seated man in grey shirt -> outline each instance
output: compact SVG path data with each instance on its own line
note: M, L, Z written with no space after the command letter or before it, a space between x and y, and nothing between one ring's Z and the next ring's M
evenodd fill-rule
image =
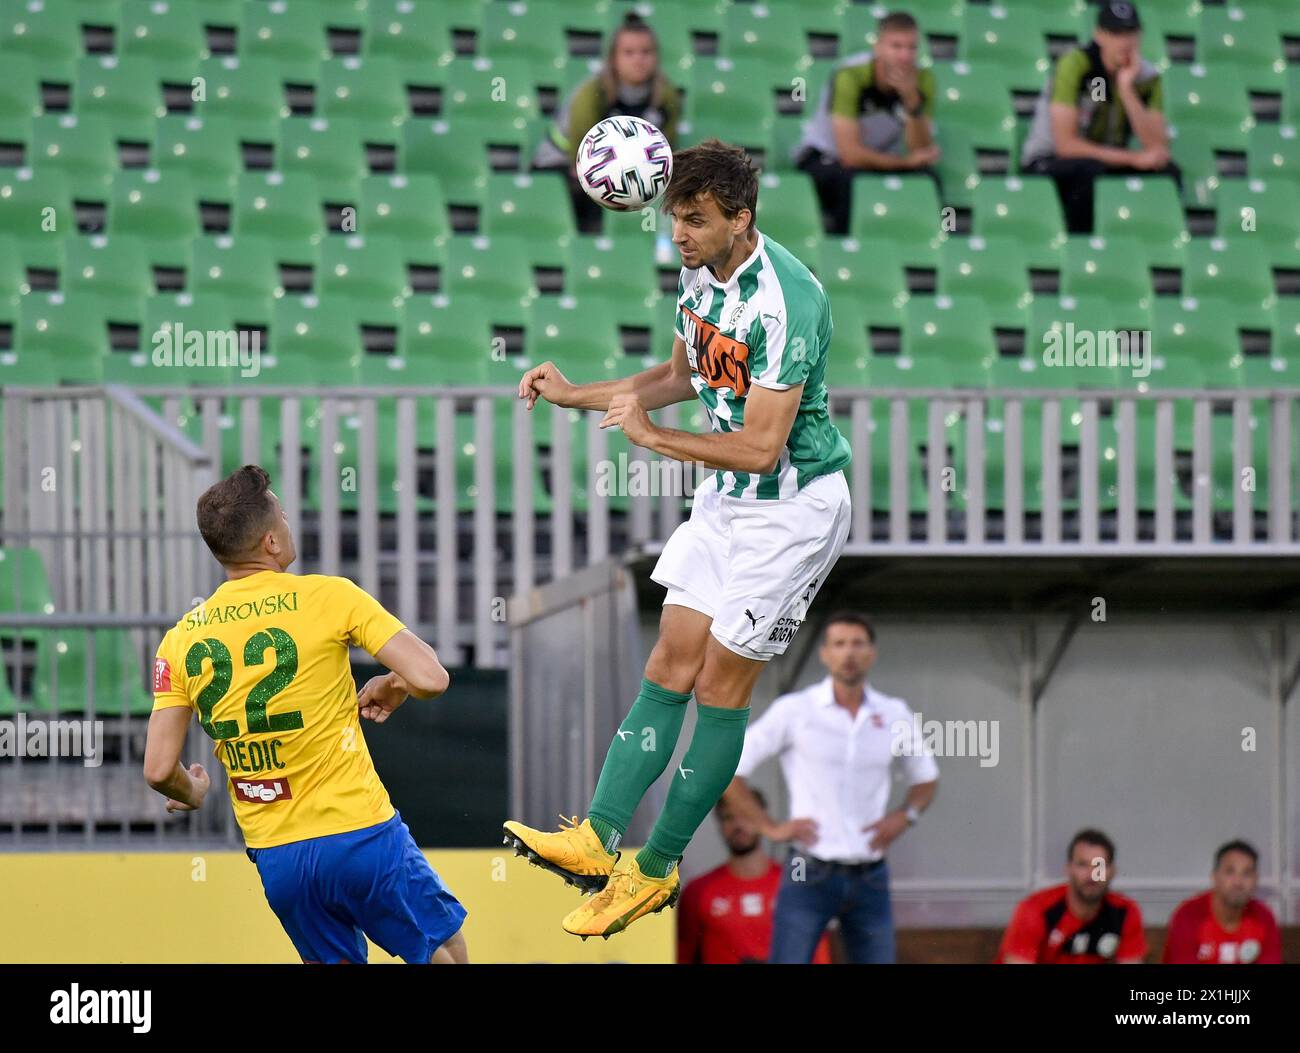
M933 136L932 117L936 91L933 73L916 65L919 36L918 25L909 13L895 12L878 21L876 51L852 55L836 66L792 159L814 178L827 218L827 231L835 235L848 233L852 178L858 172L898 173L924 171L938 180L931 167L940 158Z

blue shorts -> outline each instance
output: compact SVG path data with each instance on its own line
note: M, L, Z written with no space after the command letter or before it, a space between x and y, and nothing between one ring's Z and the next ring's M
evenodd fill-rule
M245 850L259 872L267 899L304 963L367 963L366 937L389 953L411 964L427 964L438 947L458 932L468 912L447 889L416 845L398 812L389 821L355 831L318 837L269 848Z

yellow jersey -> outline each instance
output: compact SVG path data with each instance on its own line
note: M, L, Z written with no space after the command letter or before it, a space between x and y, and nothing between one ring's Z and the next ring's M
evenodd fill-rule
M356 688L349 661L350 644L375 654L405 625L352 581L339 577L262 571L221 585L207 600L187 613L162 639L154 664L154 710L184 706L194 709L228 775L230 797L248 848L264 848L371 826L389 820L395 811L374 767L360 725Z

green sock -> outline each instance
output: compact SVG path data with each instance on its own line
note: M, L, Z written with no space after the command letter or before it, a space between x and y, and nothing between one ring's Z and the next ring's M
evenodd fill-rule
M665 770L676 747L690 694L671 691L643 678L638 696L611 743L588 813L593 827L608 852L615 851L643 795Z
M734 777L743 749L745 731L750 711L749 707L738 709L702 705L697 702L697 721L691 744L673 779L665 805L644 849L636 857L637 865L648 877L665 878L683 854L687 845Z

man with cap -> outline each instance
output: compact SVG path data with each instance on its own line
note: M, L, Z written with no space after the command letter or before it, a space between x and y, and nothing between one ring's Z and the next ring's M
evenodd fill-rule
M1169 175L1181 186L1179 169L1171 161L1166 123L1162 111L1162 87L1157 69L1141 56L1141 22L1135 5L1127 0L1106 0L1101 5L1092 41L1087 46L1071 49L1060 56L1038 101L1031 127L1022 149L1021 171L1050 175L1055 179L1070 233L1091 233L1093 226L1094 182L1100 175Z

